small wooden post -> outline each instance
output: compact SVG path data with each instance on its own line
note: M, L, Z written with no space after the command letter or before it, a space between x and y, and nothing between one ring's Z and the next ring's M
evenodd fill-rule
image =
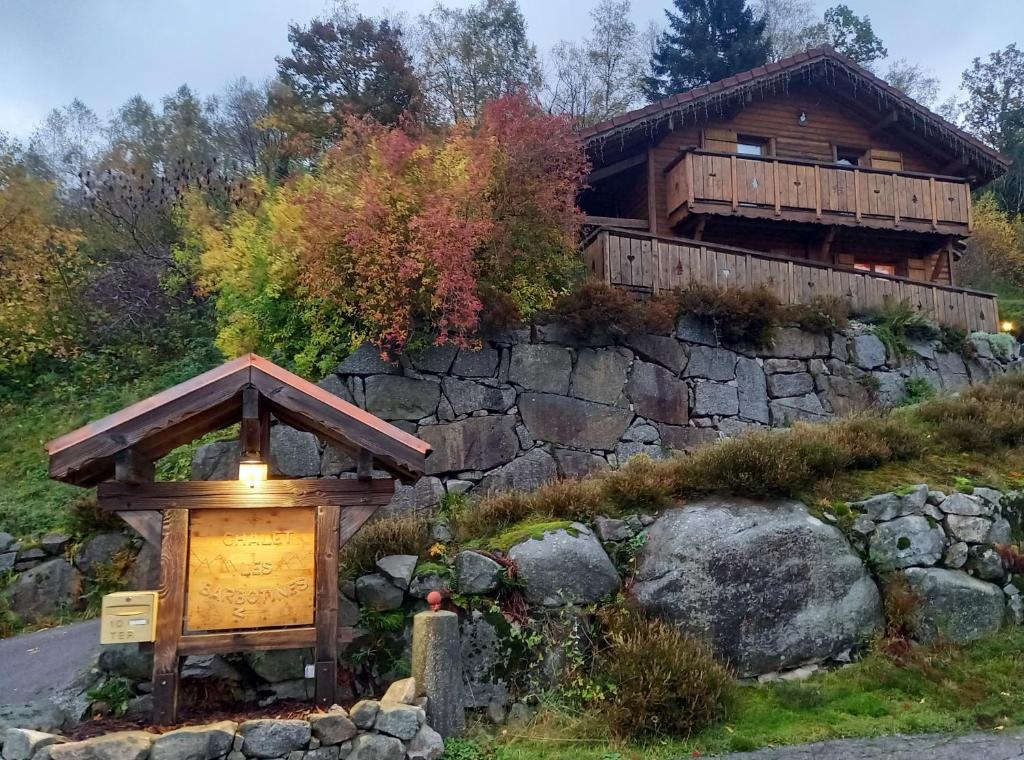
M774 212L776 216L781 215L781 199L779 191L779 175L778 177L779 164L778 160L772 160L773 184Z
M188 545L188 509L176 508L164 510L160 566L160 582L153 666L153 722L158 725L169 725L177 722L178 690L180 676L179 641L183 631Z
M329 707L336 702L337 670L338 608L339 604L338 567L340 507L318 507L316 515L315 619L316 637L315 664L315 703L320 707Z
M732 155L730 158L730 171L731 193L731 205L734 212L738 209L739 198L738 198L737 173L737 168L738 160L736 155Z

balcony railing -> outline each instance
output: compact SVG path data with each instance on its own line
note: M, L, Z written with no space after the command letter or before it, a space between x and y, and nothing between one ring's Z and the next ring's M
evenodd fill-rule
M999 328L997 301L994 294L827 265L724 246L627 230L598 229L584 243L584 257L591 275L611 284L655 293L681 288L695 282L722 288L751 288L765 285L785 304L809 303L815 296L839 296L846 300L852 312L862 313L882 308L888 302L907 301L934 322L972 331L996 332Z
M773 217L798 221L892 229L906 229L947 234L967 234L972 226L969 182L961 178L874 169L769 157L758 157L694 150L683 154L667 167L668 215L673 219L688 211L698 213L723 213L756 218Z

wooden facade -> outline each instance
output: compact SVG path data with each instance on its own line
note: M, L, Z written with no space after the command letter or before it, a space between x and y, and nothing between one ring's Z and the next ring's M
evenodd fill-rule
M595 226L638 230L720 246L745 248L755 253L924 283L955 286L955 261L972 229L971 190L999 175L1008 165L1006 158L906 97L852 61L825 46L659 102L581 132L594 167L580 204Z

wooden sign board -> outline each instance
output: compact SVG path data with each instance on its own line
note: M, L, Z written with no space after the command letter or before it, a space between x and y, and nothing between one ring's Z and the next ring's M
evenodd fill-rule
M274 628L309 625L314 623L315 561L315 508L257 508L253 509L198 509L190 512L187 609L187 629L191 631Z

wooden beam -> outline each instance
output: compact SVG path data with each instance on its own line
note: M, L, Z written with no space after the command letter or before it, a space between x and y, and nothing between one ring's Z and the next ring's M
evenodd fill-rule
M249 649L266 650L312 648L316 646L317 638L317 629L312 626L294 628L242 631L208 634L193 634L181 636L179 643L179 652L182 656L200 654L221 654L242 651ZM337 632L337 640L339 647L351 643L355 637L355 631L348 627L338 627Z
M892 110L887 114L878 122L870 128L869 135L874 136L899 122L899 115L897 110Z
M120 511L222 508L276 508L330 506L344 507L379 506L389 503L394 494L394 481L388 477L367 482L345 479L268 480L254 486L238 481L159 482L144 484L101 483L98 489L98 501L105 511Z
M250 386L243 389L242 394L242 416L240 428L240 441L241 455L243 459L255 459L268 462L269 452L266 443L269 439L270 429L270 422L269 407L261 397L260 392L254 387Z
M648 153L641 152L635 155L601 168L595 170L590 173L585 180L585 184L591 185L640 165L648 161Z
M380 507L376 505L365 505L352 507L342 510L340 521L339 540L339 546L346 544L358 531L376 512Z
M658 211L656 187L656 180L654 154L653 148L648 148L646 157L647 169L647 190L648 228L652 234L657 234L658 230Z
M615 227L631 229L637 229L648 230L648 220L642 219L611 217L587 215L584 220L584 224L606 227Z
M117 453L114 459L116 481L131 484L152 483L155 477L155 466L153 461L142 457L133 447ZM118 516L147 542L159 549L162 532L162 519L158 513L149 511L121 511Z
M830 254L832 245L835 239L837 229L833 226L828 228L825 236L822 242L820 252L820 260L824 262L829 260L831 258Z
M316 639L315 652L315 702L320 707L327 708L336 702L337 673L339 588L338 583L338 563L340 520L340 511L338 507L318 507L316 516L315 579L315 595L314 599Z
M368 450L362 447L359 451L357 459L357 479L360 481L370 481L372 478L373 462L373 454Z
M160 579L153 662L153 722L158 725L169 725L177 722L178 690L180 675L179 643L183 627L188 551L188 511L184 509L167 509L163 515L163 537L160 560Z
M697 241L702 241L708 219L706 215L700 215L697 219L693 234L693 239Z

